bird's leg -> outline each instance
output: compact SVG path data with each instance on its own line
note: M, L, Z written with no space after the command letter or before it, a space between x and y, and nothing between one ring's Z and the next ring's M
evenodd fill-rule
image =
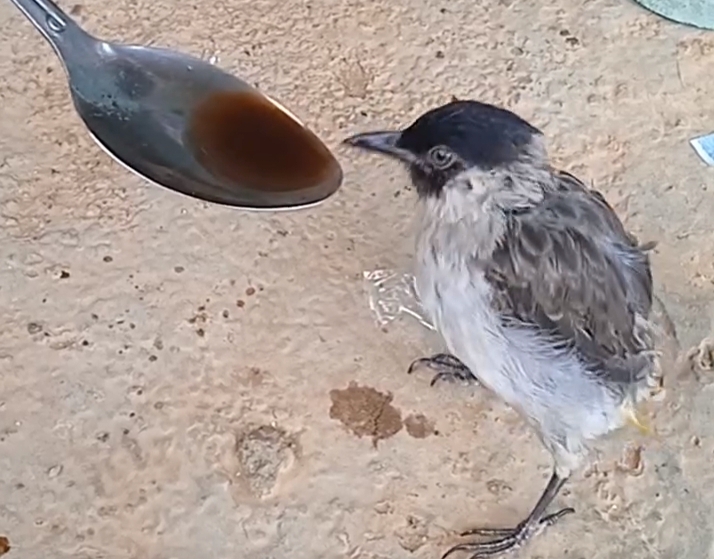
M566 481L568 476L561 476L554 472L545 490L532 511L526 519L513 529L498 529L488 528L467 530L461 536L483 536L496 538L488 541L482 541L470 542L457 545L448 550L442 557L443 559L455 552L462 551L469 553L468 559L475 559L494 555L505 552L518 547L540 530L553 524L566 515L574 512L573 508L565 508L551 514L546 514L547 508L556 496Z
M436 372L430 384L432 387L439 379L454 380L459 380L463 382L472 383L477 382L476 378L467 366L462 363L459 359L452 355L447 353L439 353L430 357L426 357L418 359L412 362L408 370L409 375L417 368L423 365L430 368Z

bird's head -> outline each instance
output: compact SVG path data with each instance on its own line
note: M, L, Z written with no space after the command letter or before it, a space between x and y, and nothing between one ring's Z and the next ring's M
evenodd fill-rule
M438 197L455 178L467 171L490 173L511 168L538 167L545 163L545 154L540 131L512 112L489 104L468 100L455 100L447 104L428 111L403 130L362 133L346 139L343 143L370 151L382 153L401 161L407 165L418 194L422 197Z

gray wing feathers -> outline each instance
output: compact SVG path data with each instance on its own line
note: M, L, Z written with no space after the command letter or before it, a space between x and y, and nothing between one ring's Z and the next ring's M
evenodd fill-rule
M650 350L649 343L638 334L638 317L648 318L652 300L652 280L648 257L625 230L614 212L601 196L586 189L576 180L575 186L569 188L567 183L557 191L548 193L542 203L527 211L511 216L506 234L486 269L486 276L494 288L494 305L507 317L536 326L576 349L592 368L614 381L631 382L634 369L642 367L640 356Z

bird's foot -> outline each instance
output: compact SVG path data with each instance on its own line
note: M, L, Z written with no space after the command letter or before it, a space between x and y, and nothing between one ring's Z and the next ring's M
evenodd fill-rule
M488 528L473 529L462 533L461 536L491 537L493 540L469 542L457 545L448 550L441 558L445 559L455 552L462 551L468 553L467 559L476 559L495 555L516 549L538 532L554 524L564 516L575 512L573 508L568 507L544 517L537 522L527 521L512 529Z
M444 353L440 353L432 356L418 359L413 361L408 370L409 375L420 366L426 366L437 372L432 379L430 385L434 386L436 382L442 379L451 381L458 380L465 383L477 383L477 380L468 367L451 354Z

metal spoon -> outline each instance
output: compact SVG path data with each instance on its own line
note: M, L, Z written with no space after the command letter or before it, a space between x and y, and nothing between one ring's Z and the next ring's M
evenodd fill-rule
M162 48L114 44L96 39L81 28L51 0L12 0L49 42L61 60L67 74L73 103L95 141L111 156L121 164L149 181L193 197L216 203L254 209L275 209L310 205L322 201L337 191L342 181L342 169L326 146L289 111L251 85L198 58ZM201 162L206 160L205 148L194 144L189 133L192 115L208 98L227 94L248 94L270 104L270 110L291 126L295 152L312 154L315 161L322 161L324 167L291 186L282 181L271 181L271 168L260 168L246 179L217 172ZM274 163L296 164L285 150L271 156ZM264 130L263 111L253 119L257 134ZM266 157L263 166L272 160Z

